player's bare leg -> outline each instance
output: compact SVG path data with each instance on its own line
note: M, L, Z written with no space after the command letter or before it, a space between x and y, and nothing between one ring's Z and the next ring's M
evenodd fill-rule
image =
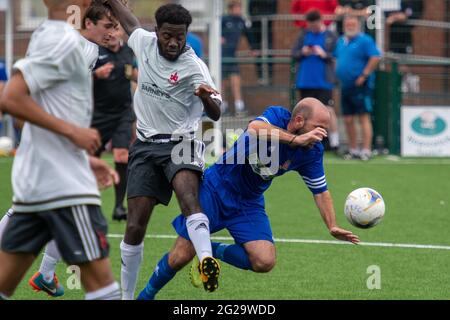
M274 245L272 242L264 240L258 240L245 243L244 247L246 251L254 272L263 273L271 271L275 265L276 261L276 250Z
M229 244L213 242L212 244L214 257L220 259L220 260L237 268L245 270L249 270L260 273L263 273L271 271L275 265L276 259L276 252L274 244L270 241L264 240L256 240L247 242L243 245L235 243L236 244ZM192 276L193 272L191 267L191 281L194 286L198 286L195 281L195 277Z
M169 253L168 262L169 265L173 270L178 271L180 270L193 260L196 254L192 242L182 237L178 237L173 247Z
M121 251L121 262L122 260L121 275L122 299L126 300L130 300L134 299L134 294L136 286L137 277L143 257L144 238L149 220L154 207L157 203L156 198L146 197L138 197L134 198L128 199L128 214L127 225L124 238L120 245Z
M104 259L97 260L79 265L80 269L81 282L85 289L87 293L95 291L105 287L114 283L114 277L112 271L109 257Z
M175 176L172 182L173 188L176 194L182 213L186 218L186 225L188 233L200 262L200 271L205 290L212 292L218 288L218 278L220 271L220 267L218 263L213 257L210 237L209 220L202 210L199 201L199 178L198 173L190 170L180 170Z
M32 254L13 254L0 251L0 293L2 296L7 298L13 295L17 287L36 258L36 256Z

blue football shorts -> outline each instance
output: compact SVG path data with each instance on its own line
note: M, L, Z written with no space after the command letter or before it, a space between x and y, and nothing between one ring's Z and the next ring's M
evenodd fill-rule
M269 219L265 211L264 204L264 198L253 200L247 200L239 199L239 196L227 190L226 186L214 184L210 182L210 176L206 175L200 186L199 198L204 214L209 218L210 233L213 234L226 228L237 244L241 245L251 241L264 240L274 242ZM186 225L186 218L181 214L173 220L172 224L178 235L186 239L190 240Z

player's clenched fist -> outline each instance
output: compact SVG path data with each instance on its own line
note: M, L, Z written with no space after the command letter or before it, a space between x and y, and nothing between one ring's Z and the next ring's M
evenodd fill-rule
M69 136L69 139L77 146L82 149L86 150L89 154L93 155L99 149L101 145L101 141L99 133L96 129L74 127L72 132Z
M214 95L218 95L219 93L218 91L211 87L203 84L204 85L200 85L195 91L195 95L201 98L207 98L214 94Z
M314 145L315 143L320 142L326 137L327 137L327 132L325 129L321 128L315 128L315 129L307 133L298 136L294 139L293 144L293 145L297 146L306 147L310 147Z
M110 62L100 67L97 69L96 69L94 73L97 78L101 79L105 79L109 78L110 75L114 68L114 64Z

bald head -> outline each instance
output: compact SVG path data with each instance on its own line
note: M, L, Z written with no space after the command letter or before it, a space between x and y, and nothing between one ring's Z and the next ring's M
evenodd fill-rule
M328 108L324 104L318 100L314 98L306 98L298 102L298 103L293 110L292 114L292 118L294 118L300 114L306 121L313 118L319 118L330 119L330 114Z
M297 135L304 134L313 130L317 128L322 128L326 130L329 128L331 120L331 116L330 112L327 107L318 100L314 98L307 98L300 101L295 107L292 112L292 116L290 122L288 126L288 131L292 133Z

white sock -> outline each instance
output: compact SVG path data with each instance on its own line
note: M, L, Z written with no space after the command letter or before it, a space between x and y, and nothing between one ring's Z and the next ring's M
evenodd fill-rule
M92 292L86 293L85 298L85 300L120 300L121 297L120 292L120 288L119 283L115 282L105 287L98 290Z
M365 155L370 156L372 155L372 151L368 149L362 149L361 154Z
M236 111L238 111L239 112L244 110L245 109L245 105L243 101L244 100L237 100L235 101L235 105Z
M54 240L53 240L47 244L45 251L44 256L41 263L39 271L43 276L45 281L49 282L53 280L57 263L61 260L61 256Z
M12 209L9 209L7 213L4 215L0 221L0 245L2 240L4 231L5 230L10 218L10 217L13 213Z
M139 245L129 245L122 241L120 245L121 253L122 264L121 269L121 276L122 298L124 300L133 300L135 292L137 279L140 267L143 258L143 254L144 242Z
M188 232L191 242L192 242L199 260L202 261L206 257L212 257L212 251L210 235L209 224L209 219L205 214L201 213L196 213L188 216L186 220L186 224Z
M339 145L339 133L337 132L330 132L329 135L329 142L331 147L333 148L337 148Z

